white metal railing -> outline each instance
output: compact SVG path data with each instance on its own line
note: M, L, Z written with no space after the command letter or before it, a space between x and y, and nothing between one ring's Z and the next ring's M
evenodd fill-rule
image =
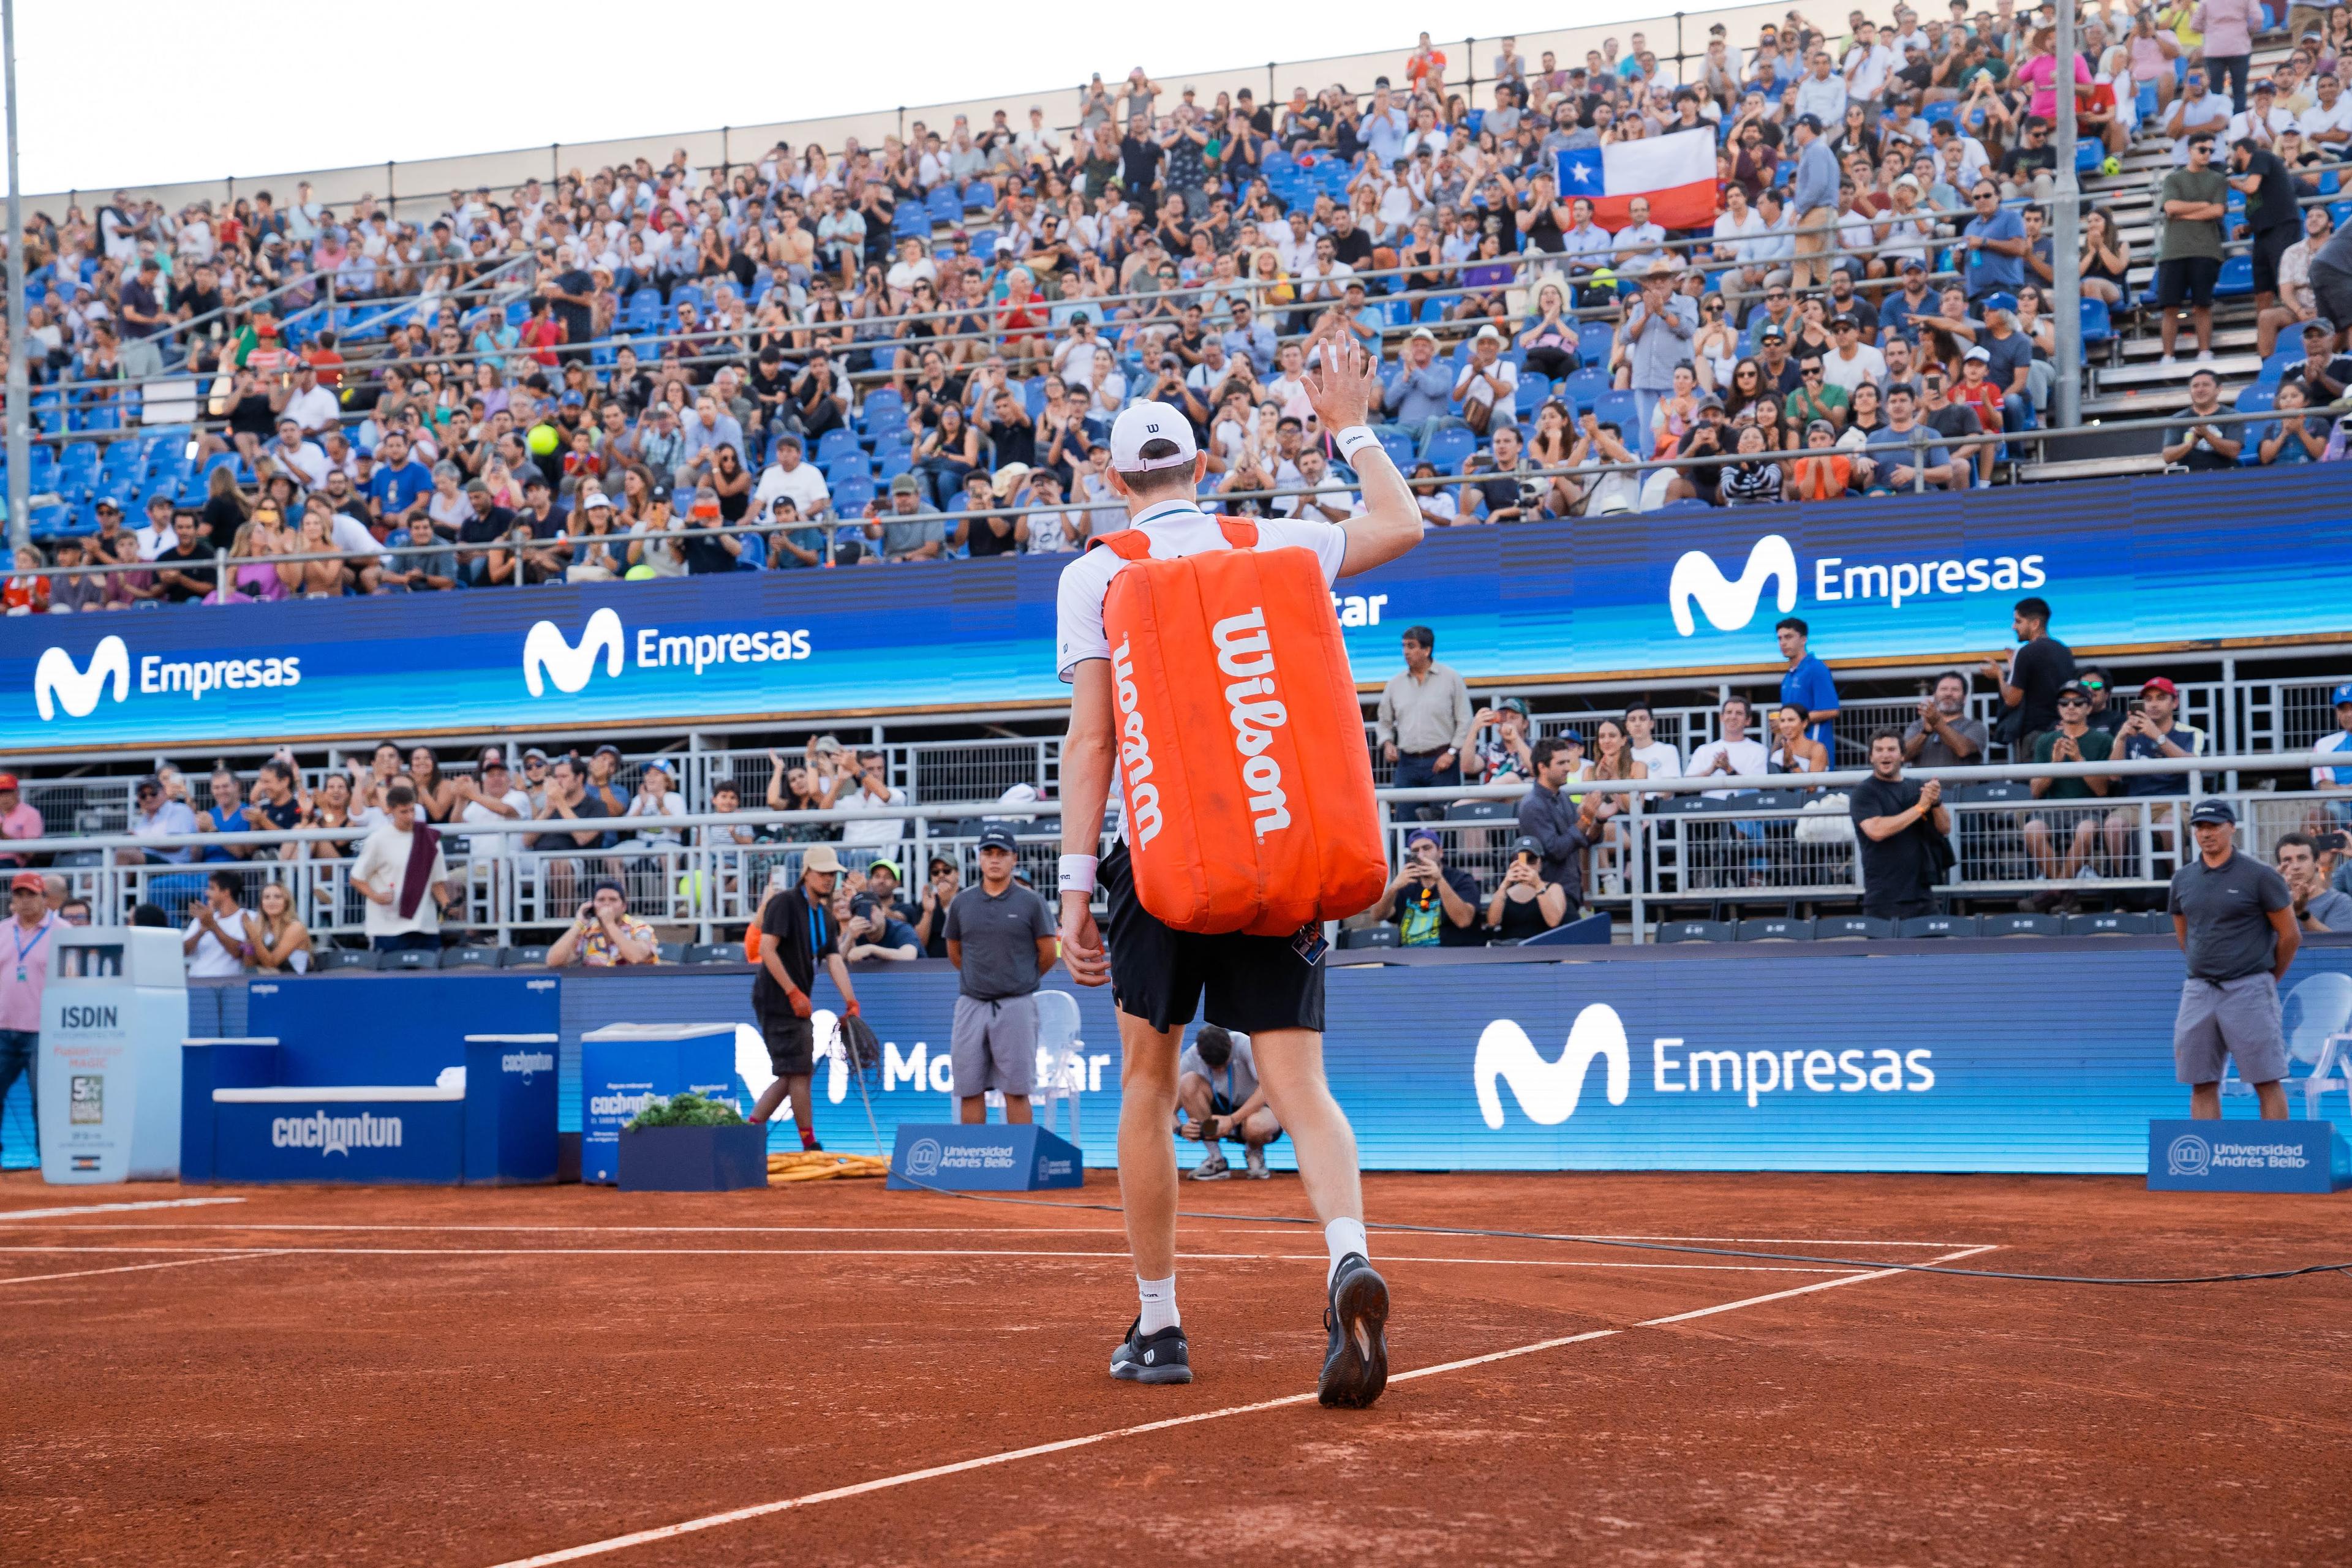
M1024 868L1037 886L1051 886L1060 841L1060 801L1044 799L1010 808L992 801L804 812L747 811L657 819L677 843L635 837L656 819L554 819L457 826L445 841L459 898L448 923L510 942L516 933L567 921L599 880L620 881L632 914L710 940L715 928L751 920L772 879L793 879L811 844L826 841L853 870L888 858L915 889L938 854L968 872L981 822L1012 826ZM1628 806L1590 854L1586 902L1626 909L1639 942L1655 903L1852 899L1863 892L1847 814L1812 802L1867 780L1866 770L1822 773L1576 782L1568 794L1623 794ZM2085 865L2105 883L2138 889L2161 885L2182 854L2179 807L2227 774L2336 765L2341 754L2300 752L2187 759L1914 770L1906 776L1946 780L1958 862L1947 889L1960 896L2050 889ZM135 903L156 902L177 920L216 869L238 871L252 906L266 883L281 882L312 932L330 937L361 931L364 910L347 882L352 828L13 840L10 851L58 857L52 868L105 925L121 921ZM1379 792L1383 829L1397 864L1406 833L1428 826L1453 847L1454 862L1493 882L1517 832L1514 816L1477 803L1514 803L1526 786L1509 784ZM2234 791L2249 853L2264 853L2280 832L2339 824L2352 810L2352 793ZM2060 801L1971 798L1973 786L2030 779L2186 774L2186 795ZM148 864L148 851L200 853L246 847L249 859ZM761 828L844 833L845 841L815 838L740 840ZM538 837L594 830L604 836L596 845L537 847ZM1426 824L1415 814L1426 805L1464 811ZM141 863L117 864L116 851L138 851ZM1714 795L1694 809L1679 801Z

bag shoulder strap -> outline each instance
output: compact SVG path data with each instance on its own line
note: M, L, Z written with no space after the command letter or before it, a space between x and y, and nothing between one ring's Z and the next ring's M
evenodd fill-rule
M1258 538L1258 527L1253 522L1219 518L1219 527L1230 547L1240 550L1255 550Z
M1150 558L1150 538L1139 529L1131 527L1090 542L1129 562L1139 562Z

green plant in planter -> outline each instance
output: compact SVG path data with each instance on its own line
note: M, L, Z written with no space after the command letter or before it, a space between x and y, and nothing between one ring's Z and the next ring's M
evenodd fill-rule
M666 1100L656 1099L627 1123L624 1131L660 1127L741 1125L745 1121L731 1101L708 1098L689 1090Z

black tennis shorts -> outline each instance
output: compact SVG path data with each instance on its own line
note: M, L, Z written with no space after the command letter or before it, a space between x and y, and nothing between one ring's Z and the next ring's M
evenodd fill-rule
M2210 306L2221 263L2217 258L2188 257L2158 262L2156 278L2157 303L2159 308L2172 308L2186 303L2199 307Z
M1135 896L1128 848L1121 843L1100 864L1099 878L1108 900L1108 942L1114 1001L1122 1011L1149 1022L1156 1031L1190 1023L1202 1010L1208 1022L1246 1033L1285 1028L1323 1029L1325 966L1320 955L1311 963L1301 958L1291 937L1236 933L1202 934L1172 931L1148 911Z
M761 1012L758 1018L771 1058L772 1070L780 1077L812 1074L814 1059L814 1020L798 1016L787 1007L774 1013Z

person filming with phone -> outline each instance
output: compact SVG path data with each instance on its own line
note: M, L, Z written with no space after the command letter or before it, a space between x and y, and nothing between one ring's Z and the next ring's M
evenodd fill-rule
M2115 733L2111 754L2114 759L2189 758L2204 752L2206 737L2199 729L2176 722L2179 691L2172 680L2159 676L2148 679ZM2118 774L2109 794L2131 800L2162 800L2166 803L2126 806L2112 811L2105 819L2105 833L2111 865L2127 867L2134 858L2127 852L2137 838L2140 810L2148 812L2155 854L2168 858L2177 852L2178 807L2172 801L2188 794L2188 773Z
M1481 898L1477 883L1468 873L1444 866L1444 846L1436 832L1420 827L1408 836L1406 861L1371 912L1375 921L1396 921L1401 946L1482 946L1486 937L1479 921Z
M547 962L550 968L563 968L576 961L585 967L612 967L659 963L659 942L651 924L628 913L625 890L618 881L607 880L598 883L591 900L579 906L573 921L548 950Z

